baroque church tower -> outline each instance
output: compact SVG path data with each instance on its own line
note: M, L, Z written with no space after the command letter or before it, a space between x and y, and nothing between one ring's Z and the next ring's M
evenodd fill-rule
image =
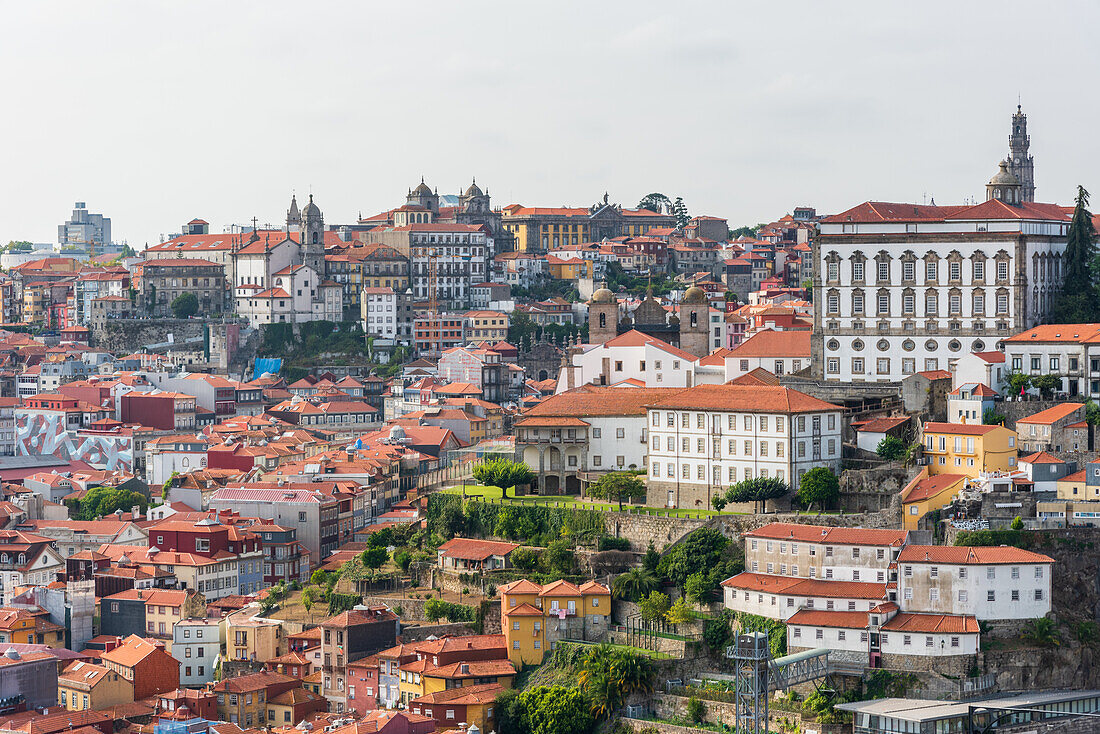
M1012 117L1012 128L1009 138L1008 172L1015 176L1021 187L1021 198L1023 202L1034 202L1035 186L1034 180L1033 157L1029 154L1030 138L1027 132L1027 116L1022 111L1022 106L1018 105L1017 110Z
M310 194L309 203L301 210L301 220L299 226L300 239L299 240L302 263L313 269L321 280L325 279L326 275L324 253L324 225L323 216L318 206L314 203L312 194Z

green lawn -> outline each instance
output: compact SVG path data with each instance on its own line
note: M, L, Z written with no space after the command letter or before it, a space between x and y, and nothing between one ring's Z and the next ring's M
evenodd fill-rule
M574 495L552 495L548 496L528 495L515 497L510 489L507 503L564 506L579 509L586 509L606 511L618 511L618 505L604 502L582 500ZM640 512L651 515L667 515L678 517L708 518L720 513L712 510L676 509L656 508L624 504L624 512ZM464 493L467 498L476 498L497 501L502 501L502 492L500 488L469 484L442 489L443 493L460 495Z

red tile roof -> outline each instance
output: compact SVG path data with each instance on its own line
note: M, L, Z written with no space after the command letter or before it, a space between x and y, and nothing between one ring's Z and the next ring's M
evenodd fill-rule
M887 596L885 583L879 583L827 580L777 576L756 573L744 572L722 582L722 586L740 590L808 597L885 600Z
M444 557L459 559L483 561L493 556L504 556L519 548L519 544L504 542L499 542L456 537L440 546L438 550Z
M882 631L889 632L931 633L948 634L978 634L980 629L975 616L965 615L931 614L921 613L898 613L881 627Z
M859 432L880 433L884 433L903 425L908 425L910 418L907 416L895 417L877 418L869 421L863 424L856 429Z
M777 331L769 329L765 329L755 333L733 349L729 356L736 358L773 358L788 357L809 358L811 352L810 341L812 332L808 330Z
M982 565L1028 563L1053 563L1053 559L1041 554L1009 546L983 547L920 545L911 545L902 549L898 559L898 563L940 563L952 565L962 565L973 564Z
M789 617L786 621L786 625L842 628L847 629L867 629L869 622L869 611L856 612L801 609Z
M653 408L771 413L792 413L838 411L842 408L788 387L762 385L758 386L726 384L721 385L703 384L675 393L663 399L652 402L649 406Z
M927 477L918 476L902 490L901 497L903 503L913 503L927 500L961 483L966 479L966 475L950 474L939 474Z
M777 522L768 524L755 530L744 533L744 537L753 538L842 545L879 546L903 546L908 531L900 530L857 528L840 528Z
M1060 459L1045 452L1041 451L1019 459L1019 463L1036 464L1061 464L1065 463Z
M1070 402L1057 405L1024 418L1017 420L1017 424L1028 424L1051 425L1072 415L1085 407L1083 403L1074 403Z
M1100 323L1084 323L1080 324L1048 324L1036 326L1021 332L1004 340L1007 343L1037 342L1081 343L1100 340Z

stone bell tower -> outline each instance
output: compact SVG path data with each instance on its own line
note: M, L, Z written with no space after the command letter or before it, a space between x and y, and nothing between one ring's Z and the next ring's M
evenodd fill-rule
M1012 127L1009 139L1008 171L1019 181L1021 188L1021 202L1034 202L1035 198L1034 165L1033 157L1029 154L1030 138L1027 132L1027 115L1022 112L1022 106L1018 105L1017 110L1012 117Z
M619 306L613 293L604 287L595 291L589 303L589 344L603 344L615 338L618 334Z
M710 308L709 299L704 290L695 285L687 289L679 307L679 329L680 333L679 348L700 358L710 353L709 324L709 316Z

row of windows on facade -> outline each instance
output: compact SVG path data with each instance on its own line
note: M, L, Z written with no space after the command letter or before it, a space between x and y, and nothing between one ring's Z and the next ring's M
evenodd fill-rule
M960 638L957 636L950 636L950 647L955 648L960 647ZM798 627L792 627L792 633L794 638L802 638L802 628ZM925 647L930 648L934 647L934 638L931 636L925 636ZM846 641L846 630L837 630L837 641ZM823 640L824 636L822 628L815 628L815 640ZM911 646L912 642L912 635L902 635L904 646ZM889 633L880 633L880 642L884 645L888 643L889 639ZM859 635L860 642L868 642L868 632L860 632Z
M485 239L483 234L467 234L457 235L445 234L443 235L433 234L427 235L418 235L413 238L413 242L417 244L427 244L431 243L448 244L484 244ZM451 248L444 248L445 252L440 254L451 254ZM475 248L475 252L480 253L480 248Z
M779 553L783 555L787 554L788 544L784 542L765 541L765 550L770 553L774 551L776 545L778 545ZM862 548L853 545L850 549L852 560L859 560L862 556ZM833 558L839 555L834 553L834 546L824 546L824 558ZM790 543L790 555L797 555L802 551L798 543ZM876 548L876 560L883 561L886 557L886 552L884 548ZM805 544L810 556L817 556L817 546L813 544ZM758 539L750 539L750 550L758 550L759 544Z
M784 576L788 575L788 569L791 577L799 577L799 565L778 564L779 571L779 575ZM877 583L885 583L886 577L885 571L875 571L875 577ZM826 580L833 580L834 576L834 569L830 568L825 568L823 578ZM862 580L861 570L853 569L851 581L857 582ZM771 574L775 573L776 563L766 563L766 573ZM808 570L808 578L817 578L817 568L812 566ZM759 572L759 562L754 560L751 564L751 571L755 573Z
M769 427L773 424L775 433L782 434L786 426L786 418L783 416L755 415L758 431L764 433L769 432ZM740 421L743 431L753 431L754 414L740 414L727 414L725 422L728 430L735 431ZM707 413L695 413L695 428L705 430L707 426ZM814 433L820 433L822 426L822 415L811 416L810 424ZM825 416L827 430L832 431L836 430L837 413L830 413ZM691 412L680 412L680 428L691 428ZM795 418L798 433L807 431L807 417L802 415ZM665 426L671 428L676 426L676 411L670 411L665 414ZM651 416L651 425L658 428L661 424L660 411L652 411ZM714 415L711 424L713 430L720 430L722 422L721 417Z
M1034 272L1037 279L1041 274L1055 280L1060 276L1061 266L1060 258L1042 258L1034 261ZM827 258L826 280L832 284L840 281L840 259L834 256L831 260ZM891 274L890 262L881 259L876 262L875 272L877 276L877 282L890 282ZM948 262L948 281L962 283L963 271L961 260L953 260ZM915 283L917 270L916 260L902 261L902 281ZM925 260L925 283L938 281L939 265L936 260ZM853 259L851 270L853 282L863 282L865 278L865 262L860 259ZM973 262L971 274L973 283L982 283L985 279L985 261L980 259ZM1009 276L1009 263L1006 258L996 261L996 281L1007 281Z
M924 295L924 316L939 317L941 315L938 293L927 291ZM857 290L851 294L851 316L868 315L864 294ZM891 316L892 299L889 293L877 293L876 298L876 316ZM979 290L971 294L971 315L985 315L986 301L984 292ZM951 293L948 298L948 316L963 316L963 298L961 293ZM831 290L827 295L826 304L826 313L831 316L841 316L840 301L840 293ZM901 301L901 314L916 316L916 293L903 293ZM1009 292L1000 290L996 295L995 315L1004 315L1009 313Z
M884 357L875 360L877 374L884 375L891 375L891 359ZM916 358L902 358L901 362L902 368L902 373L907 375L916 373ZM832 357L827 359L825 371L829 374L837 374L841 373L840 364L840 358ZM851 373L856 374L865 374L865 359L860 357L853 357L851 361ZM925 358L923 371L934 371L939 369L939 360L935 358ZM956 360L952 359L947 362L952 368Z
M758 442L756 456L764 458L770 455L779 458L784 458L786 444L781 441L776 441L772 450L770 441L762 440ZM722 442L719 438L711 441L711 451L709 455L712 458L722 458ZM690 437L681 437L679 455L692 454L692 441ZM698 437L695 441L695 453L708 456L706 439ZM738 456L738 439L727 439L727 455L731 457ZM753 457L754 441L744 439L742 456ZM672 454L676 454L676 445L674 436L667 436L665 443L665 452ZM655 451L661 451L661 442L659 436L652 436L651 448ZM804 442L800 442L803 457L805 453Z
M755 475L753 467L744 467L740 473L737 467L731 465L727 470L727 481L732 484L737 482L741 479L750 480L757 476L765 479L773 476L781 480L786 480L786 470L779 468L774 470L774 474L767 468L759 468ZM696 481L706 481L706 465L701 464L696 466ZM691 479L690 464L681 464L680 478L686 480ZM716 484L721 483L721 466L713 466L712 471L712 482ZM660 478L661 462L653 461L651 468L651 476ZM675 478L675 463L670 463L665 464L666 478ZM798 478L805 474L806 469L800 468L797 473ZM819 459L820 455L815 455L814 459Z

